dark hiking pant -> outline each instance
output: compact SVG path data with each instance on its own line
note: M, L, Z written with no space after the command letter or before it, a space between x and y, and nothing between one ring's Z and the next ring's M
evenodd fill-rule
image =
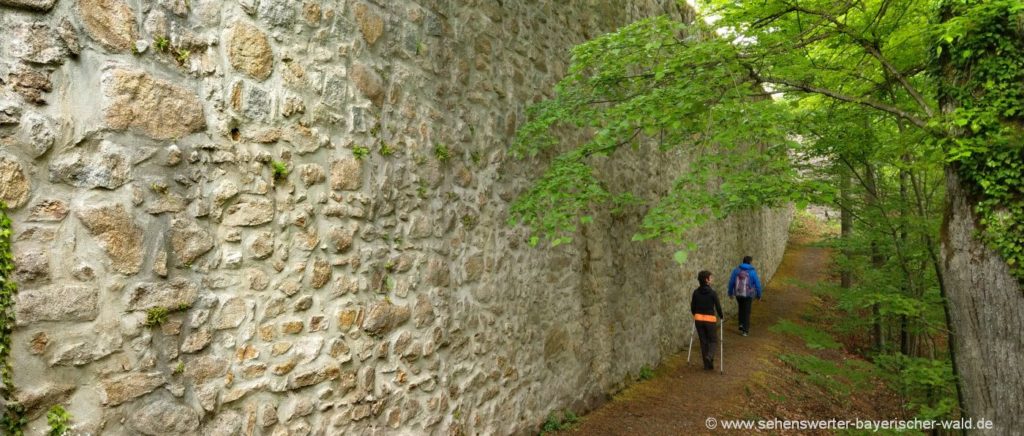
M753 297L744 297L736 296L738 307L739 329L749 333L750 325L750 319Z
M714 346L717 342L716 326L716 322L695 321L696 330L698 335L705 370L706 369L713 369L714 351Z

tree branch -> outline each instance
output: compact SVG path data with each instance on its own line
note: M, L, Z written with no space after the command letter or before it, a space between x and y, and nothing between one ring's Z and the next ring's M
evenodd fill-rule
M620 147L634 140L641 133L642 129L636 128L631 136L617 143L608 146L586 150L581 153L579 161L581 161L597 153L609 153L614 151Z
M925 101L923 97L916 88L912 86L903 74L882 55L878 47L873 44L869 44L864 47L871 55L877 59L892 76L896 78L924 111L929 118L934 117L934 112L930 105Z
M865 97L856 97L847 95L828 89L809 84L794 81L783 78L759 76L759 81L777 85L784 85L797 90L821 95L842 101L870 107L899 117L925 130L929 130L927 122L909 111Z
M906 78L883 54L875 42L869 40L859 33L827 12L823 11L818 11L797 5L790 5L791 10L805 13L822 17L832 23L838 31L852 38L856 41L890 73L903 86L925 113L930 118L934 116L934 111L916 88L912 86Z

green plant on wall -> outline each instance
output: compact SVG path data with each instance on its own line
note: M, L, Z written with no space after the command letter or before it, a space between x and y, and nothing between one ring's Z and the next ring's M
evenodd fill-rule
M461 217L460 220L463 226L469 229L474 228L478 223L478 219L475 215L471 214L466 214Z
M154 38L153 45L154 49L159 52L165 52L169 49L170 45L169 39L163 36L157 36Z
M62 436L68 434L71 426L69 424L72 417L70 413L65 410L64 407L58 404L50 408L46 416L49 429L48 436Z
M146 310L146 319L143 324L145 327L157 327L162 325L168 321L170 314L177 312L185 311L191 308L191 303L183 301L176 305L168 307L156 306L150 308Z
M448 147L444 144L436 144L433 151L436 159L442 163L445 163L450 160L451 156L451 152Z
M186 49L180 49L178 50L177 51L177 56L176 58L180 64L187 64L190 58L190 51Z
M370 154L370 151L368 147L360 146L354 146L352 150L354 157L358 160L362 160Z
M285 162L279 161L272 161L271 165L273 173L273 179L275 183L284 180L287 176L289 172L288 168Z
M155 182L150 184L150 190L156 193L163 195L167 194L169 187L165 183L159 182Z
M426 182L422 180L421 179L418 183L416 191L419 198L424 199L427 197L428 188Z
M146 311L146 320L144 325L148 327L161 326L168 320L169 311L166 307L152 307Z
M27 422L23 407L15 398L15 387L13 381L13 369L10 361L11 355L11 337L15 322L14 299L17 292L17 286L13 279L14 265L11 247L12 224L6 213L7 205L0 200L0 396L6 404L4 413L0 420L0 426L7 435L22 435L24 426Z

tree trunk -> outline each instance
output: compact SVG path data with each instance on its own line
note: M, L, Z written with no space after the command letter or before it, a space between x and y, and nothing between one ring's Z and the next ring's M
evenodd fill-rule
M883 328L883 322L880 310L880 305L877 303L871 306L871 310L873 322L872 331L873 331L874 349L878 352L885 352L885 334ZM874 242L871 243L871 253L872 265L877 268L879 268L879 264L882 263L878 248Z
M909 171L905 169L900 169L899 173L900 189L900 204L899 239L902 247L908 247L909 232L908 227L908 222L910 217L908 188L909 180ZM910 260L904 256L900 256L900 260L903 269L907 276L902 286L905 296L917 297L917 286L915 286L915 274L911 274L911 269ZM900 350L903 355L911 355L911 344L908 317L904 315L899 316L900 340ZM901 159L909 166L911 159L906 153Z
M906 315L902 315L899 317L900 329L900 350L903 355L911 355L911 348L909 328L908 323L908 319Z
M853 219L851 193L851 182L849 174L844 169L840 177L840 211L841 233L841 240L843 243L843 256L847 263L852 255L851 251L848 247L853 231ZM852 287L852 271L847 267L841 268L841 289L849 289Z
M1011 274L1008 264L996 253L987 247L974 236L979 230L972 209L973 202L952 168L947 168L947 203L942 235L942 261L951 326L955 335L955 362L960 375L965 415L970 418L993 420L995 427L993 434L1010 434L1024 430L1024 340L1024 295L1018 282Z
M874 349L879 352L884 352L885 346L885 336L883 328L883 321L880 312L880 304L874 304L871 308L873 321ZM881 199L877 188L875 167L870 163L865 163L865 180L867 192L867 196L866 200L869 206L876 203L880 203ZM872 266L878 270L884 267L885 261L878 246L877 241L872 240L870 244L870 257Z

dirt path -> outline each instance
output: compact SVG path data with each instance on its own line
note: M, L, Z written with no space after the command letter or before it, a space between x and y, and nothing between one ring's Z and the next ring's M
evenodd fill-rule
M709 417L735 416L750 394L751 380L781 352L793 347L793 338L768 330L782 319L795 319L811 307L814 298L809 290L801 288L793 283L813 283L827 279L830 257L826 249L810 246L810 237L794 236L791 240L776 274L766 288L763 299L753 305L750 337L739 336L735 316L728 318L725 325L724 344L724 375L718 372L719 361L716 349L716 372L705 372L700 362L700 352L695 339L693 356L688 366L685 351L669 358L657 369L655 379L633 385L619 394L610 402L585 416L581 423L571 430L555 433L566 435L681 435L710 434L704 422ZM716 288L724 298L724 278L718 278Z

